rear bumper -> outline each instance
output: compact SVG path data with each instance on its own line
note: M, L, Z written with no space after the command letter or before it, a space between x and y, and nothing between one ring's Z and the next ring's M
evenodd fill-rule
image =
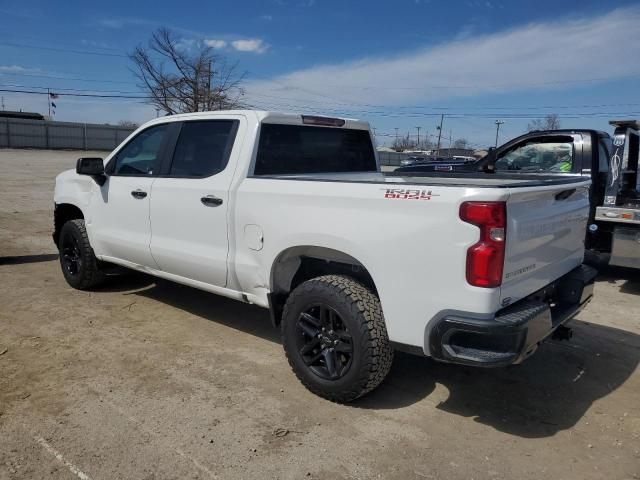
M536 350L539 343L550 335L559 327L570 320L591 300L597 271L589 266L582 265L535 293L500 311L492 318L466 313L447 314L438 320L429 335L429 349L433 358L446 362L487 367L499 367L521 362Z

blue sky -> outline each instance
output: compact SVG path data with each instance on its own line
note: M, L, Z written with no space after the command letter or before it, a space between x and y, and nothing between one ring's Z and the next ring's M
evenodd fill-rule
M377 130L379 143L390 143L397 129L402 133L435 134L440 112L445 114L444 136L464 137L478 146L493 143L496 119L503 120L501 140L523 133L530 118L556 112L565 127L593 127L608 130L607 120L612 117L640 116L639 80L640 71L640 3L628 1L596 1L436 0L358 1L289 0L182 2L167 1L41 2L0 0L0 84L2 89L40 90L47 87L55 91L136 92L138 88L126 55L135 45L146 42L154 28L170 26L185 42L208 42L221 54L239 62L240 69L247 72L245 101L261 108L333 114L368 119ZM59 97L55 119L102 123L123 120L145 121L155 116L154 109L135 100ZM5 109L47 111L46 96L3 92Z

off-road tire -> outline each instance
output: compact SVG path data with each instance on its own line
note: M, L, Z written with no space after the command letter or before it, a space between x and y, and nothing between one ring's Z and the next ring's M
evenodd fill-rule
M290 365L296 375L306 388L317 395L332 401L343 403L352 401L375 389L384 379L390 370L393 359L393 349L390 343L381 306L378 297L360 283L348 277L337 275L326 275L306 281L293 290L286 302L282 316L281 331L284 349ZM353 351L351 364L344 376L336 380L325 379L315 374L304 362L297 348L296 335L301 335L296 325L299 317L308 307L322 301L338 313L352 336Z
M76 289L83 290L92 288L100 284L104 279L104 273L100 270L99 263L89 242L85 226L84 220L80 219L75 219L65 223L61 229L58 243L59 247L60 259L61 268L65 279L70 286ZM79 255L79 261L78 268L76 273L72 273L65 263L64 252L65 242L71 239L77 240L77 247Z

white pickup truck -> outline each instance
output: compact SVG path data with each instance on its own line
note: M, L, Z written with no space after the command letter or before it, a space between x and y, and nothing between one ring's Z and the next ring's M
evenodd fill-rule
M333 401L350 402L378 386L390 370L394 349L413 351L441 361L480 366L500 366L521 362L545 339L580 310L592 297L595 272L582 264L589 205L589 181L579 177L469 173L429 174L413 177L381 174L368 124L354 120L256 111L230 111L177 115L153 120L138 129L106 159L79 158L76 169L58 175L55 188L55 239L65 280L74 288L90 289L102 281L105 264L113 263L270 309L273 323L281 328L283 346L293 371L309 390Z

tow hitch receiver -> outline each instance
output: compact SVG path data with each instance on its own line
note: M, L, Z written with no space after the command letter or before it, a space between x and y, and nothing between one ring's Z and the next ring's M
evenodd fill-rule
M552 337L553 340L561 340L559 341L565 340L569 340L572 338L573 332L572 328L568 327L564 325L561 325L553 332Z

